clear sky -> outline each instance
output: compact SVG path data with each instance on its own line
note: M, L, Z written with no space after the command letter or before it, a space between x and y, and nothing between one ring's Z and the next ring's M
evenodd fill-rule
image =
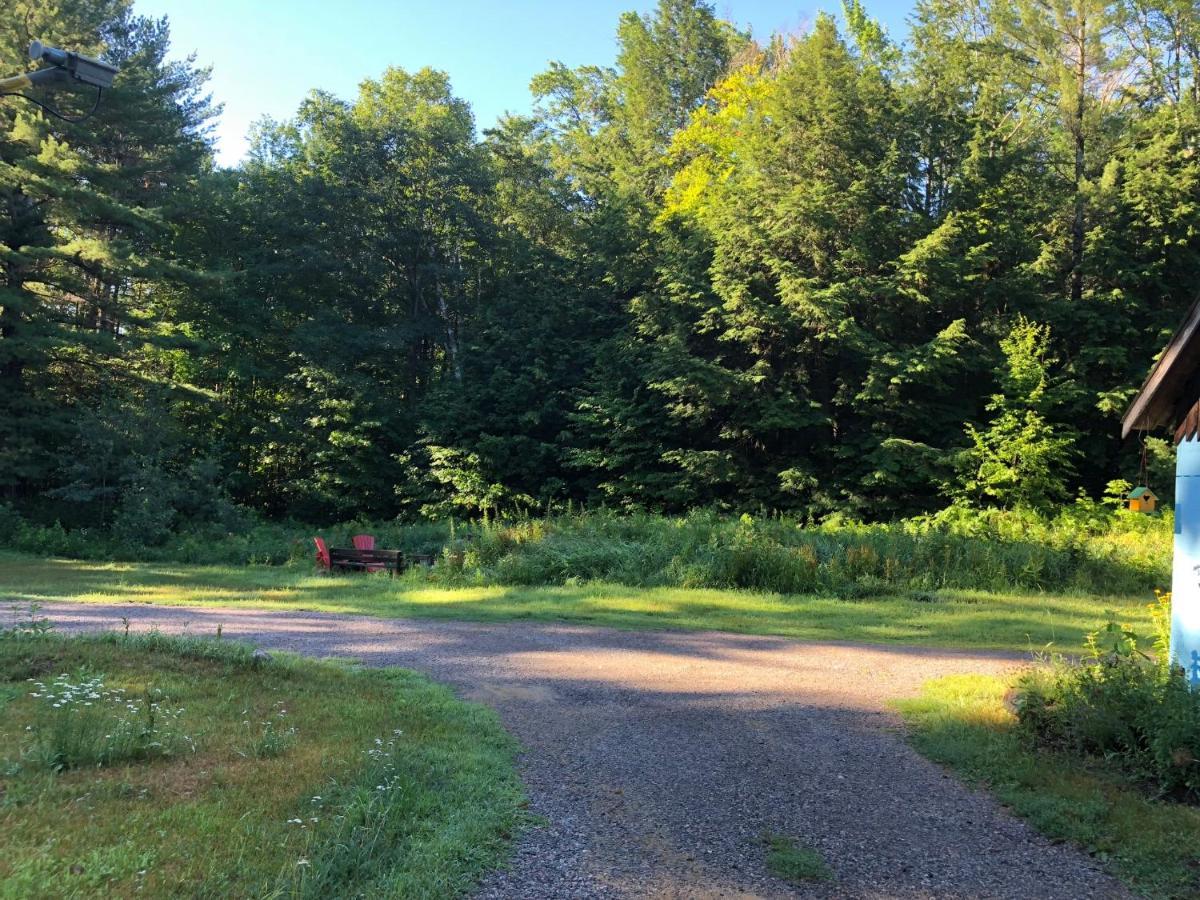
M528 81L554 59L569 65L610 64L615 56L615 29L620 12L653 8L653 0L402 0L134 0L140 14L170 18L175 55L195 53L199 64L212 66L211 91L225 110L216 132L220 163L233 164L245 153L247 128L263 114L282 119L293 114L304 95L316 86L350 99L360 82L395 64L411 71L428 65L449 72L456 95L471 102L479 128L489 127L504 111L525 112L530 108ZM716 13L763 38L776 31L801 31L821 10L840 11L840 0L716 0ZM911 0L866 0L867 9L885 24L895 39L903 38Z

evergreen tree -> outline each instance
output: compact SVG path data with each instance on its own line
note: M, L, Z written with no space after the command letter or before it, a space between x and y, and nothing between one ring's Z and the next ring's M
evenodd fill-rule
M785 509L817 517L838 509L873 519L935 509L949 490L977 504L1046 505L1136 473L1138 448L1119 441L1117 420L1200 283L1200 12L1186 0L918 0L908 42L896 43L857 0L846 0L840 26L823 14L806 34L753 43L701 0L660 0L648 13L621 16L612 66L551 67L533 80L534 114L504 119L482 136L443 72L388 69L348 100L315 89L289 121L259 123L248 160L231 170L214 170L207 133L215 109L195 60L169 61L168 23L135 16L127 0L21 1L0 26L0 67L20 71L30 36L111 58L122 72L93 117L69 125L11 97L0 101L0 497L30 515L114 529L142 543L199 523L233 521L228 496L261 512L320 521L355 516L492 515L582 500L629 508ZM76 86L52 95L67 115L87 113L95 95Z
M997 374L1002 392L993 395L986 408L993 415L985 431L968 424L966 430L972 445L965 453L961 489L968 498L1012 506L1047 509L1066 498L1068 480L1072 473L1074 434L1061 426L1054 428L1047 417L1061 401L1061 386L1051 378L1050 329L1020 317L1000 344L1006 362Z
M95 114L73 125L8 97L0 107L0 257L3 263L3 292L0 296L0 490L9 497L29 498L57 482L63 447L88 409L113 396L137 405L149 380L173 377L168 357L180 335L169 319L168 297L191 279L189 261L175 257L171 222L188 214L190 188L209 161L205 126L215 111L202 91L208 74L187 62L167 63L167 26L133 15L125 2L87 2L67 4L23 4L0 25L0 68L16 70L29 33L87 52L107 55L121 66L121 73ZM56 91L48 100L70 117L85 113L93 106L94 92Z

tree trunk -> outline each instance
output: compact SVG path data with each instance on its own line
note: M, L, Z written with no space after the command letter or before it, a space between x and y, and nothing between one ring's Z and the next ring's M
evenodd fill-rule
M1083 190L1083 183L1085 172L1085 120L1087 57L1087 19L1080 17L1078 36L1078 53L1076 69L1076 90L1073 129L1075 158L1074 163L1074 209L1071 233L1071 260L1070 293L1072 301L1081 302L1083 292L1083 265L1085 234L1085 214Z

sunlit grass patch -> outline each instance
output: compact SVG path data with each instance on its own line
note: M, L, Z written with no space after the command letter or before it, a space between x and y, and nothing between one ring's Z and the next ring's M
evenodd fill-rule
M0 637L0 897L123 896L324 896L386 893L404 896L453 896L465 892L484 871L498 864L523 820L521 791L513 767L514 745L490 711L457 700L446 690L403 670L369 670L284 656L256 660L247 648L225 642L117 634L86 638L28 635ZM118 746L130 752L75 752L66 765L48 729L82 719L104 697L149 698L171 712L170 729L188 739L165 752L146 752L145 744L163 740L165 727L146 728L147 707L126 703L131 740ZM99 716L68 749L106 750L114 718ZM67 692L77 713L53 705Z
M988 787L997 798L1052 839L1071 841L1109 865L1114 873L1139 892L1158 898L1191 898L1200 894L1200 808L1154 799L1143 785L1131 783L1114 770L1067 755L1026 749L1015 733L1015 716L1004 706L1010 683L991 676L953 676L928 683L920 697L897 703L908 726L912 744L926 756L955 770L970 783Z
M306 610L390 617L458 618L484 622L520 620L578 623L616 627L729 631L813 640L855 641L1031 651L1050 647L1063 652L1082 652L1085 638L1110 611L1139 630L1150 634L1149 614L1141 597L942 590L922 593L888 592L853 600L830 596L700 588L640 587L598 582L540 586L489 584L446 585L422 570L394 579L384 575L314 575L310 567L160 565L145 563L99 564L67 560L40 560L0 553L0 610L5 601L144 602L171 605Z

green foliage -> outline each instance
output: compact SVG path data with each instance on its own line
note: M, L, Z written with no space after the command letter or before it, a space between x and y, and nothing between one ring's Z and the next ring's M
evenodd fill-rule
M990 789L1002 803L1054 841L1070 841L1108 867L1138 893L1160 898L1194 898L1200 885L1195 868L1193 847L1200 838L1200 810L1189 804L1169 803L1148 795L1144 784L1096 759L1043 749L1034 749L1019 735L1016 718L1005 705L1012 688L1006 680L983 676L952 676L927 683L919 697L899 702L911 740L920 752L957 772L969 782Z
M965 453L962 487L967 496L980 498L1004 505L1048 509L1066 497L1066 480L1072 471L1073 436L1068 428L1052 429L1047 417L1057 405L1055 386L1050 380L1049 367L1054 361L1048 358L1050 335L1049 328L1020 318L1000 344L1006 362L998 377L1002 391L992 397L986 408L995 415L984 432L968 424L967 433L973 444Z
M178 381L172 362L185 341L186 324L175 313L173 300L195 280L188 260L177 258L172 220L188 207L188 193L211 163L205 129L216 111L203 90L208 74L189 61L169 62L167 24L132 14L128 3L114 0L60 4L18 2L0 22L0 70L18 72L30 65L21 47L34 33L47 42L91 53L103 52L122 69L99 110L83 124L68 124L7 98L0 108L0 493L23 499L55 484L62 452L87 409L106 396L118 395L135 407L146 384ZM68 116L83 114L94 99L85 92L59 91L54 100Z
M908 40L890 37L856 0L799 35L753 41L703 0L665 0L619 18L612 66L553 64L531 82L535 110L478 134L470 107L442 71L385 69L345 101L315 87L290 118L258 125L248 159L229 171L213 168L205 68L168 58L169 23L135 16L127 0L20 1L0 23L0 69L21 71L28 35L112 58L122 72L93 119L71 126L14 101L0 104L0 498L22 514L23 545L68 552L204 555L214 542L245 558L289 556L244 513L314 522L461 515L500 518L579 503L672 514L698 508L886 521L942 509L948 493L985 506L1052 508L1140 474L1140 447L1119 441L1118 419L1200 282L1198 10L1177 0L1141 4L919 1ZM1145 443L1150 486L1170 502L1170 447L1153 436ZM65 112L84 112L84 92L58 93Z
M784 518L734 520L698 513L681 518L595 514L481 528L478 532L458 531L466 539L467 567L501 583L529 585L600 581L635 585L747 589L853 598L906 591L918 593L946 589L1006 590L1011 588L1126 593L1144 591L1169 579L1170 521L1145 522L1135 514L1109 515L1089 506L1049 519L1030 513L977 514L954 508L938 516L885 525L869 525L836 519L809 526Z
M452 500L421 508L423 514L434 516L457 513L461 515L481 515L485 518L502 510L514 510L523 505L527 507L536 502L532 497L511 494L502 483L488 483L482 471L482 461L477 454L432 445L427 448L429 463L429 474L433 481L447 489L446 493Z
M1139 650L1135 633L1111 621L1089 639L1089 655L1080 665L1062 664L1051 670L1031 670L1017 684L1016 706L1021 735L1034 747L1049 748L1087 758L1101 759L1123 768L1132 779L1156 785L1162 795L1192 801L1200 797L1200 696L1191 689L1183 672L1170 667L1165 655L1158 661ZM1160 653L1169 647L1169 597L1163 595L1155 606L1159 624L1156 646Z
M768 848L766 861L770 871L783 880L798 884L816 881L830 881L834 879L833 872L817 850L802 846L793 839L781 835L769 834L764 838Z
M978 512L954 506L936 515L873 525L834 516L819 524L783 517L727 517L700 511L681 517L601 512L463 523L447 520L417 524L357 521L323 529L296 523L259 524L233 534L217 527L180 532L158 546L123 542L104 532L38 526L20 520L11 532L10 547L40 556L215 563L310 563L313 557L312 535L322 534L332 546L349 546L352 534L375 534L377 545L440 557L433 577L453 584L468 580L527 586L597 581L643 586L755 590L851 598L907 592L918 594L945 589L1082 591L1103 594L1141 593L1169 582L1172 518L1131 513L1083 500L1050 517L1028 510Z

